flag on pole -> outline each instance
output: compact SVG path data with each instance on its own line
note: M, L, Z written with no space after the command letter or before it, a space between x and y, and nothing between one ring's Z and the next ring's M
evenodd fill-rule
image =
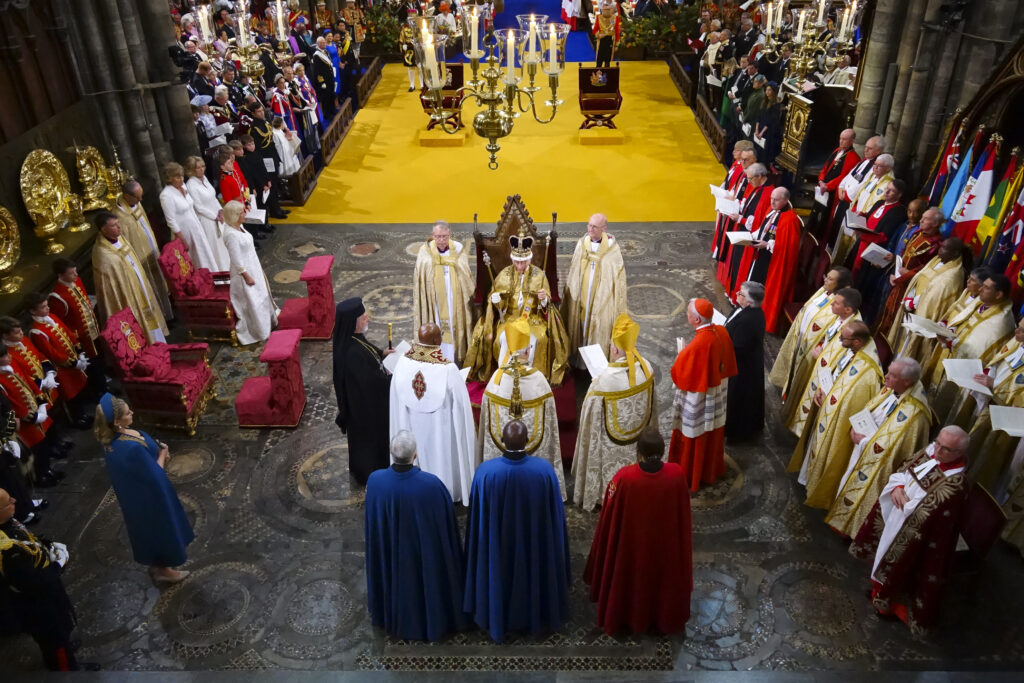
M983 151L966 182L955 207L947 222L945 234L952 232L953 236L960 238L965 244L969 244L974 236L978 225L987 210L991 197L994 178L994 163L996 155L996 143L990 142Z
M950 177L955 174L959 166L960 146L960 140L963 130L963 123L955 129L951 130L950 136L945 147L943 154L939 161L936 175L927 192L929 205L937 206L940 202Z
M1009 235L1009 239L1014 241L1013 253L1006 268L1005 273L1011 282L1011 294L1016 304L1020 303L1024 286L1020 279L1021 270L1024 265L1024 220L1024 187L1022 187L1014 205L1005 223L1003 230L1004 236Z
M982 260L1000 272L1004 270L1010 255L1016 245L1012 243L1012 234L1000 230L1014 205L1022 178L1022 169L1018 169L1017 157L1013 155L1010 159L1004 176L994 192L988 208L976 231L974 248L976 256L980 254Z
M965 186L970 176L972 165L974 144L967 149L956 173L950 182L942 198L940 206L943 215L948 218L953 215ZM952 228L951 224L947 222L943 227L943 235L948 236ZM982 135L979 131L978 138Z

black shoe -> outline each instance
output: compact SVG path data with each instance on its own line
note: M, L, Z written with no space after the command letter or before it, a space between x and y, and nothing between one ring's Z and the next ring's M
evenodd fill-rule
M33 499L33 501L39 500L35 504L33 508L35 510L43 510L49 507L49 503L48 499L44 497L39 499Z
M57 478L48 473L35 478L35 488L51 488L57 486L58 482Z
M410 87L408 90L408 92L414 92L414 87Z

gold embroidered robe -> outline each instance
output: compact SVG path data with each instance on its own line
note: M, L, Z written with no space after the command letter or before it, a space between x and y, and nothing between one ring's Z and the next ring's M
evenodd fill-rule
M152 302L159 300L153 293L153 287L132 248L125 239L119 240L116 246L100 234L96 239L92 254L93 271L99 312L104 321L111 315L127 307L131 309L147 336L148 342L164 341L155 331L165 335L167 331L167 324L160 308ZM132 266L133 261L138 269Z
M943 323L954 332L964 324L975 312L980 305L980 298L972 295L965 289L961 295L939 319L938 321ZM944 344L936 343L932 340L925 340L925 346L931 345L931 352L926 361L922 363L924 384L929 387L937 381L943 370L942 361L948 358L950 351Z
M118 198L113 211L118 218L122 233L121 238L129 243L149 279L155 299L165 319L173 319L173 312L166 283L158 262L160 251L157 241L141 203L137 203L135 207L130 207L124 203L123 198Z
M577 242L569 270L561 306L561 314L568 332L571 353L583 345L598 344L607 356L610 352L611 333L616 319L627 310L627 287L624 265L619 244L609 235L605 233L596 252L591 249L591 238L586 234Z
M789 329L767 379L780 390L784 402L789 396L791 389L802 389L806 384L808 373L813 364L814 358L809 353L824 336L829 326L834 322L836 317L831 310L833 296L822 287L806 302L797 315ZM788 421L792 403L787 403L784 409L783 422Z
M943 264L937 255L912 278L906 291L906 298L917 297L914 314L937 322L950 307L964 287L964 276L960 257ZM913 358L923 364L924 360L923 350L925 338L909 332L903 327L903 323L910 319L905 311L902 315L897 314L886 336L894 355Z
M439 253L433 240L428 240L418 251L414 272L414 317L416 330L425 323L432 322L438 325L442 332L442 350L455 352L449 359L461 366L469 347L472 329L472 314L471 301L475 286L468 262L468 249L460 242L450 239L447 254Z

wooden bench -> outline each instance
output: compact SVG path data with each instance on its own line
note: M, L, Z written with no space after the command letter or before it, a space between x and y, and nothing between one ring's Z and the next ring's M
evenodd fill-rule
M337 152L344 138L351 127L353 119L351 98L346 98L342 104L333 121L328 127L321 139L323 157L325 166L329 164Z
M298 171L286 179L288 181L281 185L282 195L280 204L292 206L301 206L305 204L316 185L317 173L313 156L307 156L303 160Z
M365 107L371 94L380 80L382 75L382 62L380 58L374 58L365 72L361 77L357 83L357 95L360 108Z

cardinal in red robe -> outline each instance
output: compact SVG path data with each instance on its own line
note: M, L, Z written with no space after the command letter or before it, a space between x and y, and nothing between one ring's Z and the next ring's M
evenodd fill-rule
M692 519L686 475L678 464L661 462L666 444L655 426L647 426L637 441L637 463L620 469L608 485L583 578L590 587L590 598L597 603L597 623L610 636L624 630L642 634L654 629L666 635L684 630L688 619L692 587Z
M670 371L676 388L673 404L673 427L668 460L681 465L688 479L692 491L697 491L702 483L709 484L725 473L724 454L724 430L727 408L727 379L737 374L737 366L732 342L725 328L711 323L714 310L710 302L703 299L692 299L688 305L687 320L696 331L693 341L681 350Z

